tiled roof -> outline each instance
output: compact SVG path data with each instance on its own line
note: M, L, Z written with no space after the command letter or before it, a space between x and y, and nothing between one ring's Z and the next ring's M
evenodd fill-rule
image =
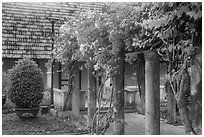
M50 21L45 17L51 16L60 20L55 22L54 26L56 35L59 31L59 27L71 17L75 15L80 11L92 10L100 12L102 7L105 3L94 3L86 2L88 3L68 2L64 3L64 2L55 3L51 2L27 2L29 3L21 2L7 2L2 4L2 37L3 57L8 58L21 58L25 55L29 55L33 58L50 58L51 54L51 39L50 35L52 31L52 26Z

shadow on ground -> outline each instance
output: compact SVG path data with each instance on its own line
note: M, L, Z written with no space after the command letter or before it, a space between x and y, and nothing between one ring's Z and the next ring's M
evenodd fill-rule
M144 135L145 133L145 117L142 115L135 113L126 113L125 116L125 118L127 125L125 125L125 135ZM183 126L176 126L170 125L166 123L163 121L161 121L160 126L160 131L161 135L186 135L185 130ZM111 125L107 130L105 134L107 135L111 135L114 134L113 131L113 124L111 124Z

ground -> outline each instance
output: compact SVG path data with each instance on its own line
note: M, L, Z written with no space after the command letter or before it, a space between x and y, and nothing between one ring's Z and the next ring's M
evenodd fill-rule
M40 115L40 113L36 119L25 120L21 120L17 117L15 113L10 113L12 114L3 114L2 117L2 134L5 135L32 135L41 134L39 135L46 134L53 134L72 133L76 132L76 130L77 128L71 123L69 119L62 119L58 117L54 117L49 114L44 115Z
M76 124L77 123L73 123L73 120L66 118L54 117L50 114L42 115L40 113L37 119L27 120L21 120L14 114L16 113L12 113L10 114L3 114L2 117L2 134L5 135L30 135L41 134L39 135L46 134L50 135L53 134L57 135L68 134L66 135L73 134L80 134L78 130L80 128L75 126ZM144 135L145 133L145 117L142 115L135 113L126 113L125 116L126 123L127 123L125 127L125 134L128 135ZM167 124L163 121L161 121L161 125L160 131L162 135L185 135L185 131L183 126L175 126ZM105 134L109 135L113 134L113 123L107 130ZM81 127L84 128L85 126Z
M145 133L145 117L142 115L135 113L126 113L125 116L125 120L127 124L125 127L125 135L144 135ZM185 130L183 126L176 126L170 125L168 124L163 121L161 121L160 126L160 131L161 135L186 135L185 132ZM110 135L113 134L113 126L112 124L108 130L107 129L106 135Z
M38 116L36 119L23 120L19 119L13 111L14 110L14 106L8 99L7 102L2 108L2 134L5 135L34 135L38 134L42 135L47 134L68 134L77 133L77 127L73 123L73 119L70 117L63 118L61 117L57 117L50 114L41 114L39 111Z
M50 113L48 114L43 114L39 113L37 119L25 120L21 120L17 117L15 113L11 111L6 111L9 110L13 110L13 107L9 101L7 101L7 103L3 106L2 123L2 134L5 135L33 135L38 134L43 135L47 134L49 135L53 134L58 135L68 134L66 135L73 134L82 134L87 131L86 130L82 130L86 128L86 120L87 116L84 112L80 118L74 118L71 113L70 111L64 112L58 112L57 116ZM137 113L137 112L134 111L130 113L125 113L125 122L126 120L125 133L127 135L144 135L145 133L145 118L144 116ZM183 126L176 126L170 125L164 122L164 119L161 118L160 131L162 135L185 135L185 131ZM113 131L113 124L111 124L111 125L107 130L105 134L108 135L114 134ZM161 113L161 117L165 117L163 113Z

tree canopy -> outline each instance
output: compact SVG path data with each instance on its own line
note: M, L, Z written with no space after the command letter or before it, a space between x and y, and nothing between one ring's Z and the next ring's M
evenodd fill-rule
M162 2L156 3L107 3L102 10L102 12L94 12L92 11L82 12L77 16L74 17L61 27L60 36L56 48L58 58L63 59L90 60L94 60L98 63L101 63L105 61L105 64L109 64L108 61L117 54L118 50L124 45L127 53L131 53L143 50L156 48L162 51L168 50L170 52L181 49L184 53L182 54L188 54L192 50L193 42L193 38L200 36L198 33L201 29L202 24L201 20L202 14L202 3L171 2L161 3ZM74 53L72 55L68 52Z

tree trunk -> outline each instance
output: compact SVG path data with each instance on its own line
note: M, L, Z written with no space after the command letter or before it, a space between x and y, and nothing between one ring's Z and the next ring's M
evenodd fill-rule
M141 102L140 107L142 116L143 115L145 115L145 81L146 80L142 81L141 86ZM144 76L145 76L145 75L144 74Z
M145 98L146 104L145 123L145 134L148 135L159 135L160 133L160 68L159 57L157 53L153 51L152 51L145 53Z
M93 76L94 70L94 64L91 62L89 62L88 65L88 122L87 120L88 124L88 127L93 128L91 129L95 128L96 121L95 118L93 122L94 115L96 112L96 103L97 99L96 94L96 79L94 75Z
M113 91L114 99L113 103L114 111L114 120L115 118L114 125L114 131L116 135L124 135L125 130L124 127L125 120L124 117L124 78L125 58L125 54L124 49L121 49L121 50L118 57L119 57L119 59L117 63L118 66L117 73L113 78Z
M174 94L170 85L170 82L168 81L166 82L167 94L167 122L170 124L175 124L176 120L176 100Z
M192 125L195 130L196 133L198 134L202 134L202 50L200 50L200 52L194 56L192 60L191 71L191 94L190 92L191 100L191 117Z
M141 58L140 61L141 59L140 65L141 63L140 68L140 82L141 86L140 84L141 88L141 97L140 95L141 101L141 107L140 105L141 110L141 114L144 115L145 115L145 65L144 54L141 54L140 57Z
M180 80L179 85L179 95L177 100L179 112L181 116L181 119L186 130L186 133L191 134L195 134L195 133L190 122L188 113L187 106L186 93L189 91L190 87L189 88L190 82L190 78L188 74L187 75L187 70L183 70L183 73Z
M143 115L145 115L145 67L144 54L139 54L138 56L139 62L138 66L135 66L137 79L137 83L139 90L141 103L140 101L140 113Z
M80 85L79 80L79 70L75 70L74 73L74 85L72 95L72 112L74 116L78 117L79 116L80 104L80 96L79 83Z

